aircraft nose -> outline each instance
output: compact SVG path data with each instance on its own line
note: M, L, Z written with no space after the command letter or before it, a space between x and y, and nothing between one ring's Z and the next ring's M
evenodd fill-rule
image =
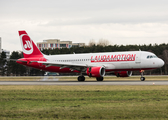
M164 61L161 59L159 59L158 65L161 67L164 65Z

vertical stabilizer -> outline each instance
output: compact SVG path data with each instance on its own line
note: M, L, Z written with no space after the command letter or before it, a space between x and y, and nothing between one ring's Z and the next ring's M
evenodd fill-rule
M27 31L19 31L20 41L21 39L21 44L23 52L24 58L37 57L43 57L43 55L31 39L26 32Z

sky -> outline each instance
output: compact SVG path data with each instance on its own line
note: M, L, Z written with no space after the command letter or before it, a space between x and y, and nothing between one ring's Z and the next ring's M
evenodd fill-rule
M135 44L140 45L147 44L157 44L168 43L168 0L0 0L0 35L2 43L2 49L9 50L10 52L15 51L22 51L18 31L21 30L26 30L31 39L36 43L48 39L60 39L61 41L65 41L69 40L75 43L82 42L88 44L91 39L97 42L101 39L105 39L109 41L111 45L126 45Z

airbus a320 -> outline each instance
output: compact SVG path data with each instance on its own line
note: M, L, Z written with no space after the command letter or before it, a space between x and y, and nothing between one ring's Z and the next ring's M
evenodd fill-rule
M136 51L114 52L92 53L78 54L74 54L52 55L45 55L41 52L30 38L26 32L27 31L19 31L19 34L24 58L21 58L16 61L18 63L26 66L35 68L46 71L62 73L79 73L78 81L85 81L85 75L87 75L90 77L95 77L97 81L103 81L103 77L104 77L106 73L112 73L116 75L118 77L128 77L132 75L132 71L140 71L145 70L156 69L161 67L164 65L164 61L156 56L156 55L150 52L142 51ZM145 77L143 77L143 72L141 72L141 75L140 80L143 81L145 80Z

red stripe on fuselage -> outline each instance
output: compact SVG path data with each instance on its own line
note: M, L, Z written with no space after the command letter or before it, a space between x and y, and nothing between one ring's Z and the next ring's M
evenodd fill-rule
M131 69L108 69L104 70L107 72L118 71L136 71L143 70L147 70L158 69L156 68L131 68L133 69L129 68Z

